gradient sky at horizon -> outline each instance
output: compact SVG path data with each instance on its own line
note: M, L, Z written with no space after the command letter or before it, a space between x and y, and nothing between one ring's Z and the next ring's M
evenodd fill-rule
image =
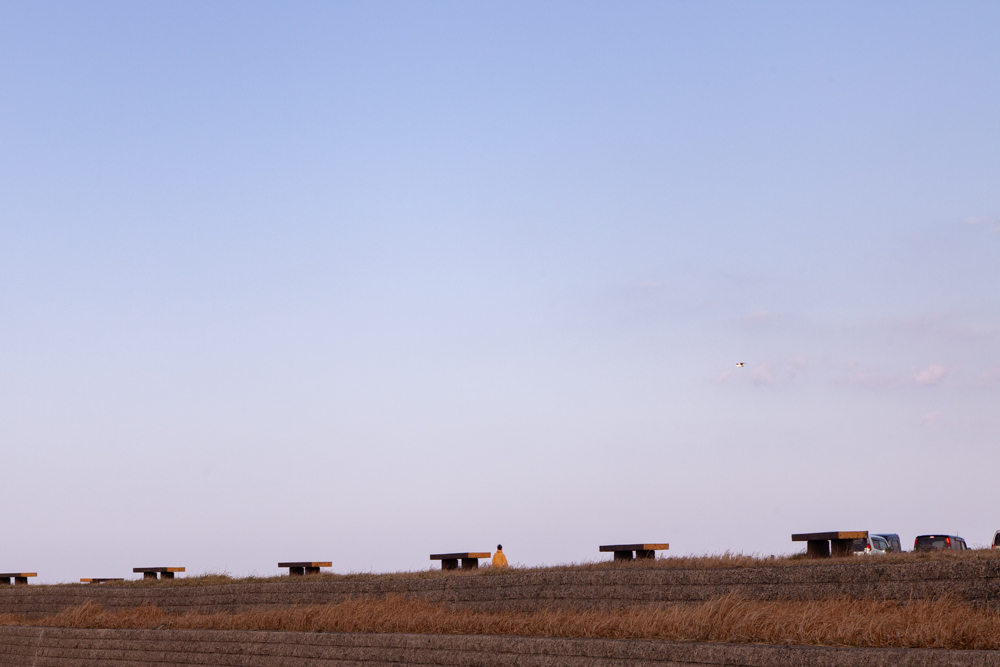
M1000 526L995 509L1000 450L1000 4L987 2L769 3L441 3L3 2L0 11L0 440L5 469L0 571L32 570L45 582L129 575L133 566L184 565L189 573L274 574L278 560L331 559L338 571L425 569L430 552L491 549L501 541L512 562L530 565L595 560L599 543L669 541L672 553L794 553L789 533L836 529L900 533L906 546L917 533L948 532L985 545Z

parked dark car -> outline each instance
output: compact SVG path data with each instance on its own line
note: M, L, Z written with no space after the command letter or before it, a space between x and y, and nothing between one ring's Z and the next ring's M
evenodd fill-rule
M891 548L890 551L894 553L901 553L902 551L900 538L898 534L875 534L876 537L880 537L886 540L889 544Z
M948 535L923 535L916 537L914 544L914 551L947 550L966 550L968 548L964 539L960 537Z

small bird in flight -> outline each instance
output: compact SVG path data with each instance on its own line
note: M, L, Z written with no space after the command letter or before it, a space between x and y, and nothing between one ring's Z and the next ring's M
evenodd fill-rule
M735 365L738 367L744 367L744 362L740 362Z

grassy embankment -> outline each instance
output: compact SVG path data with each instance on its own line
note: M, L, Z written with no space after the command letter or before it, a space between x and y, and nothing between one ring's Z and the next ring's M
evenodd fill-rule
M1000 614L954 599L925 600L906 602L836 599L813 601L760 601L731 596L686 606L639 606L616 611L473 612L399 596L355 599L342 603L266 609L230 614L168 614L150 606L110 612L90 602L44 618L28 619L14 615L0 615L0 624L84 628L284 630L318 632L393 632L637 639L843 646L970 649L1000 650ZM963 552L908 553L875 557L856 557L818 561L795 557L762 557L727 554L697 557L670 557L651 562L622 563L602 562L539 568L483 569L475 571L323 574L291 579L287 576L237 579L223 575L210 575L157 582L151 581L115 582L115 586L190 586L266 582L370 580L478 576L501 576L520 572L641 568L695 569L779 567L837 564L844 566L1000 559L1000 549Z
M635 561L631 563L620 563L607 560L551 566L515 567L500 570L485 566L475 570L461 570L443 571L436 567L427 570L380 573L363 572L343 573L326 572L302 577L277 576L263 577L256 576L236 578L226 574L213 573L167 580L150 580L138 579L110 583L115 586L195 586L249 583L264 583L298 581L361 581L426 579L461 576L493 576L527 572L618 569L625 568L686 569L708 569L811 566L831 564L852 565L931 562L940 561L1000 560L1000 550L983 549L961 552L945 551L893 554L878 556L857 556L817 560L805 558L804 553L790 556L762 556L727 553L714 555L677 557L664 555L654 561ZM71 583L59 585L82 585Z

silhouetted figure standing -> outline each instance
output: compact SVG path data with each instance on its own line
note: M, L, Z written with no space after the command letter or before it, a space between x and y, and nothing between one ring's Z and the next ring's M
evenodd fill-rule
M508 562L502 550L502 545L498 544L496 552L492 558L492 566L495 567L502 567L500 568L508 567Z

